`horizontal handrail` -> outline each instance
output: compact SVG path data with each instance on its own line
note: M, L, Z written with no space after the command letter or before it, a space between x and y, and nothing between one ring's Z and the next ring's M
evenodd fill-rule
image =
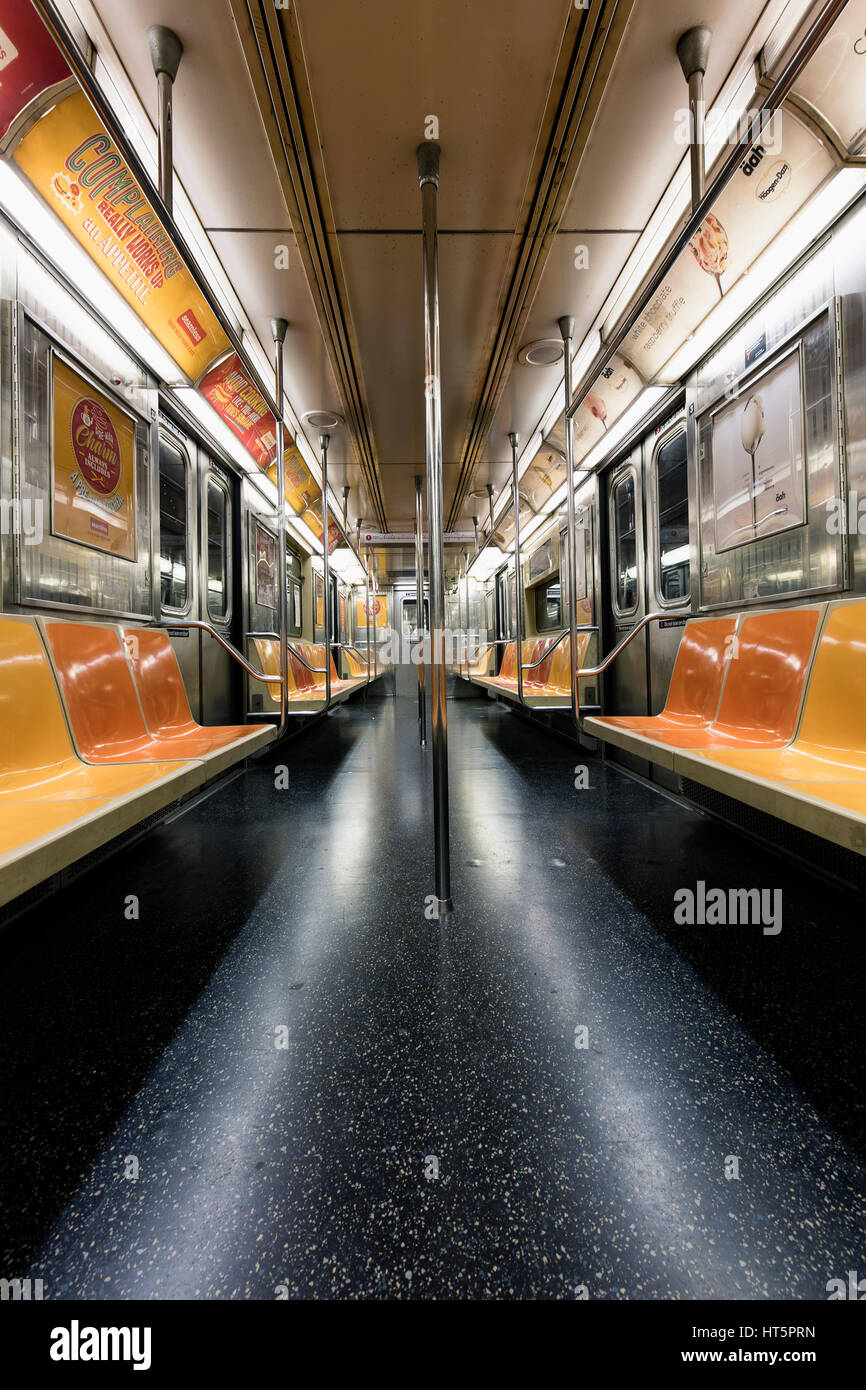
M268 684L282 685L281 676L269 676L255 670L235 647L216 629L211 624L198 620L189 620L184 622L161 622L160 625L168 630L184 630L195 628L206 632L218 642L251 677Z
M677 613L673 614L669 611L661 611L645 615L603 661L595 667L578 669L578 678L592 677L603 674L639 632L651 622L675 617L688 619L696 615L689 613Z

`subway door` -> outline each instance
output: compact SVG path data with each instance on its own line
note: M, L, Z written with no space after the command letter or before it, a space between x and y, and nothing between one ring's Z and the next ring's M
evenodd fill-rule
M200 507L200 604L202 617L237 647L239 637L240 605L236 591L236 578L239 574L239 493L234 475L214 462L201 451ZM202 722L207 725L242 722L240 667L212 636L202 631L200 635L202 683Z
M159 616L167 622L178 623L199 618L197 543L198 533L198 494L195 446L169 433L161 422L159 433L158 458L158 528ZM190 628L169 629L169 636L179 664L193 717L200 721L202 714L201 691L201 647L198 631Z
M607 652L618 645L646 614L645 545L641 450L637 448L607 474L608 588L605 619ZM645 630L634 638L605 674L605 709L608 714L643 715L649 713L648 670L648 649ZM644 774L648 771L648 763L618 750L613 756Z
M664 708L679 645L691 603L691 568L689 474L685 412L644 441L644 470L647 498L647 588L651 610L665 614L664 618L649 625L647 632L649 659L649 712L656 715ZM672 788L677 788L678 779L670 772L653 765L652 778Z

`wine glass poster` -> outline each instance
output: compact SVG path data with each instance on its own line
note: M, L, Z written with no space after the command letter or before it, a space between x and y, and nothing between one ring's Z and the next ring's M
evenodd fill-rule
M803 433L803 411L800 354L799 349L740 391L737 397L714 413L712 421L712 453L716 522L716 553L804 523L805 519L805 487Z

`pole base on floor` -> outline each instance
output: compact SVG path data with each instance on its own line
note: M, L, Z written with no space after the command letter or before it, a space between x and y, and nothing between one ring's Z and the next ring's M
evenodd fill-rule
M445 899L437 898L437 912L440 919L445 916L450 915L455 910L452 898Z

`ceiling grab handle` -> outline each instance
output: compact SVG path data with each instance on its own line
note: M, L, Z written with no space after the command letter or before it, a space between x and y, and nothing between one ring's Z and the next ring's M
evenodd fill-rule
M517 683L518 703L525 708L525 701L523 691L523 637L525 624L524 613L524 599L521 572L520 539L518 460L519 433L512 431L508 436L512 454L512 496L514 519L515 602L516 608Z
M573 317L563 316L558 321L564 347L564 380L566 463L567 527L568 628L570 643L569 657L572 719L576 727L580 729L579 714L577 664L576 569L575 559L576 545L576 521L574 491L573 442L574 425L570 411L572 387L572 361L573 339L575 322Z
M418 647L416 651L418 697L419 741L421 749L426 749L426 666L424 648L426 629L424 617L423 519L422 475L415 475L415 539L416 581L416 631L418 635Z
M434 818L435 887L439 917L451 911L448 774L446 693L442 455L438 278L438 199L440 148L436 141L422 141L417 150L418 176L422 199L425 324L425 387L427 487L429 541L428 545Z

